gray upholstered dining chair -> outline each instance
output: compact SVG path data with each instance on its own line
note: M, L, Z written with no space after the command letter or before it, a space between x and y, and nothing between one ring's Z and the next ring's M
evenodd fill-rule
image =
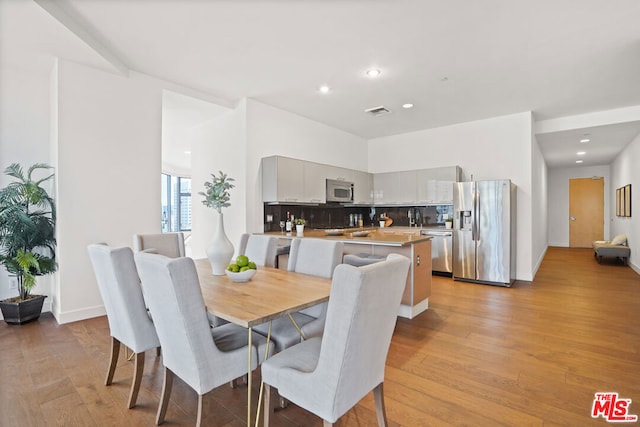
M135 406L144 370L145 351L161 346L153 324L147 313L135 264L132 250L127 247L115 248L102 244L90 244L88 250L105 308L109 325L111 338L111 355L105 385L111 385L119 356L120 342L135 352L134 373L128 403L128 408Z
M411 260L401 255L391 253L385 261L361 267L356 267L344 264L337 267L334 273L323 337L315 337L293 346L265 361L262 365L262 378L265 384L264 425L268 427L273 409L270 396L270 387L276 387L281 396L322 418L326 427L331 425L373 389L378 423L382 427L387 425L383 394L384 371L386 359Z
M135 234L133 238L133 247L135 252L142 251L149 251L172 258L185 257L184 233L180 232L172 232L170 233L144 234Z
M238 255L245 255L259 266L274 267L277 252L278 242L278 238L274 236L247 234L249 233L245 233L241 235L238 247Z
M133 247L135 252L143 251L161 255L171 258L185 257L184 233L180 232L171 232L169 233L145 234L135 234L133 237ZM227 322L223 322L218 318L209 312L208 316L210 325L215 326Z
M292 240L287 270L319 277L331 278L335 267L341 263L343 252L343 243L331 240L308 238L296 238ZM275 345L275 353L300 342L303 338L301 334L306 338L322 335L326 312L326 302L290 315L300 329L300 332L288 316L272 320L271 338ZM266 336L268 333L269 323L255 326L254 331Z
M215 388L248 373L248 330L230 323L210 329L195 265L191 258L182 258L172 259L161 255L139 252L134 257L145 291L145 295L163 351L164 378L163 389L156 420L158 425L164 421L169 401L174 375L178 376L198 394L197 426L201 423L202 416L203 396ZM264 358L267 339L257 334L253 334L251 351L252 371Z

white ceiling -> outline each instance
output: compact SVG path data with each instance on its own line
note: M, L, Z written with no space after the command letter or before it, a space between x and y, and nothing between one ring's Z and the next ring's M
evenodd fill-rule
M490 0L304 0L135 0L125 1L103 0L0 0L1 58L26 62L26 54L56 55L114 71L120 66L164 79L223 99L232 104L247 96L368 139L531 110L537 121L640 105L640 2L636 0L547 0L530 1ZM550 167L576 165L573 134L593 134L584 165L606 163L640 131L637 123L541 134L538 139ZM363 110L384 104L393 113L373 118ZM365 71L372 66L383 71L377 79L366 78ZM323 83L333 88L326 96L316 90ZM56 16L66 16L65 26L53 19L44 8ZM69 29L85 37L93 49L80 41ZM410 110L400 108L407 101L416 105Z
M636 136L640 133L640 120L630 122L568 130L538 135L537 139L546 162L549 168L575 166L577 160L583 160L582 165L587 166L610 164L618 153ZM581 143L583 139L589 139L589 142ZM577 152L585 152L578 156Z

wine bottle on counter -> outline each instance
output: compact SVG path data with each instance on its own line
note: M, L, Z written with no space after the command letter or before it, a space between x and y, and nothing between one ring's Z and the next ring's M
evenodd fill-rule
M293 221L290 212L287 212L287 217L285 225L286 229L287 234L288 233L292 232L292 225Z

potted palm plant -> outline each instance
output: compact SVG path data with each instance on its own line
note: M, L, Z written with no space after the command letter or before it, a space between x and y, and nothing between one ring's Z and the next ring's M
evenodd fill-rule
M206 192L199 192L198 194L204 196L203 204L208 207L215 209L218 213L217 227L212 242L206 249L206 253L211 265L213 275L225 275L225 270L233 256L234 248L231 242L225 234L222 209L231 206L230 201L230 189L234 188L232 182L235 180L219 170L219 175L211 174L212 180L204 183Z
M16 179L0 191L0 262L17 282L19 296L0 301L0 306L5 322L11 324L20 324L39 318L46 295L32 295L31 291L36 284L36 277L56 272L55 249L56 245L55 234L56 212L55 203L41 184L53 178L54 173L37 180L32 177L36 171L51 169L48 165L39 163L32 165L27 171L26 176L20 164L14 163L5 169L4 174Z

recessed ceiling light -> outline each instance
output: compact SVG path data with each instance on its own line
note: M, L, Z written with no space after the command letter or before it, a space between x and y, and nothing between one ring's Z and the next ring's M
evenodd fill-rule
M576 160L576 163L579 164L583 163L583 160Z
M406 103L402 105L403 108L408 109L412 108L414 105L411 103Z
M187 150L186 151L185 149L184 154L190 155L191 153L191 151Z
M323 85L319 87L319 91L326 94L326 93L330 92L331 88L327 85Z
M580 140L580 143L586 143L590 142L590 139L588 138L584 138Z
M586 154L586 152L584 151L579 151L576 153L578 156L582 156Z
M366 75L369 77L373 78L378 77L381 73L382 72L378 69L370 69L366 71Z

